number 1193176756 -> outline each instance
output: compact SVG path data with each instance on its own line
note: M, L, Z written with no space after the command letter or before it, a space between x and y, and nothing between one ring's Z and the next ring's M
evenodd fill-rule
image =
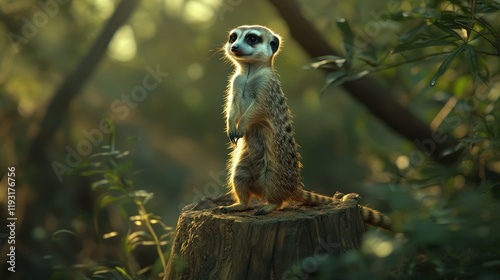
M16 240L16 223L17 219L16 214L16 171L15 167L8 167L7 180L7 222L7 226L8 230L7 239L8 237L7 243L10 245L8 249L7 258L7 262L9 265L8 270L15 273L16 259L16 246L15 248Z

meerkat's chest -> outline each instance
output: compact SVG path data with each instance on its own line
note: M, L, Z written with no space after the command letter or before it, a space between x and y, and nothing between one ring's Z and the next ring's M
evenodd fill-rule
M232 92L235 98L239 99L244 102L248 100L254 100L264 93L265 86L266 80L262 75L255 75L251 76L245 75L238 75L233 78L232 85Z

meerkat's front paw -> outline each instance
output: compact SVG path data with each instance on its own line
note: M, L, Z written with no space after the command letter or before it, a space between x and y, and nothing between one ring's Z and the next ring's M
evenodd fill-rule
M242 138L244 134L243 131L241 131L237 129L232 129L228 131L228 136L231 143L235 144L237 143L238 139Z

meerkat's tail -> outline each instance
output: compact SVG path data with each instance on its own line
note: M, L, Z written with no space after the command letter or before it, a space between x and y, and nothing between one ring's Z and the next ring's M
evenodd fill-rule
M358 194L352 193L344 195L344 194L338 192L332 197L325 196L308 191L304 190L301 190L300 201L305 204L312 205L321 205L333 203L337 203L340 201L345 201L351 199L357 200L360 196ZM389 217L375 210L365 206L358 205L362 218L364 222L373 226L380 227L391 231L391 221Z
M364 222L373 226L379 227L392 231L392 226L391 228L392 223L389 217L383 214L376 210L372 209L368 207L359 205L359 208Z
M334 198L314 193L309 191L304 190L300 190L302 191L300 195L300 202L310 205L321 205L328 204L334 202L335 202Z

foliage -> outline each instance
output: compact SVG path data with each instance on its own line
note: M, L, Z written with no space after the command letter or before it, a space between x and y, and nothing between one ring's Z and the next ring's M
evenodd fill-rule
M107 121L110 128L110 144L99 147L103 150L93 154L77 169L82 176L90 176L97 179L90 187L97 197L93 216L95 232L103 240L117 238L121 238L121 255L116 259L106 260L107 263L115 263L111 266L103 264L77 265L75 266L83 271L88 277L78 273L79 279L131 279L143 279L148 275L148 279L152 279L166 268L166 256L168 256L173 229L162 222L162 218L147 211L146 205L153 197L153 193L145 190L135 190L133 182L129 177L133 176L135 172L131 172L132 162L126 159L130 151L119 151L115 145L115 129L113 121L109 119ZM128 221L129 225L120 232L113 230L103 233L99 225L99 218L108 211L119 211L122 217ZM133 251L139 246L150 246L155 248L158 259L155 264L138 269L134 264ZM54 237L68 231L62 230L54 233Z
M326 85L336 86L348 81L356 80L367 74L424 60L433 57L445 57L430 81L430 85L434 86L439 78L443 75L453 62L459 60L465 63L474 79L484 82L490 78L490 72L487 67L486 60L491 56L496 57L500 56L500 35L495 24L494 14L500 10L500 3L493 1L460 1L435 1L429 4L424 8L419 7L409 12L400 11L391 15L391 20L403 24L410 23L412 27L404 31L399 37L399 45L387 50L380 55L380 51L375 45L371 44L366 48L359 48L355 42L356 35L346 20L342 19L337 22L337 26L341 30L344 41L345 58L334 56L328 56L318 57L316 62L311 64L310 68L320 68L335 69L327 76ZM386 63L390 56L398 56L396 63ZM425 55L417 56L423 48Z
M336 86L374 72L416 64L429 58L442 59L436 71L427 77L432 88L450 68L457 74L457 83L440 87L447 93L441 111L443 115L434 128L460 135L460 146L465 149L458 163L451 166L438 165L432 162L412 162L411 156L400 156L401 162L392 168L390 188L384 195L394 210L392 214L397 234L393 235L386 232L371 231L365 236L360 250L330 259L323 264L315 275L318 279L498 279L500 275L500 218L497 214L500 210L500 141L499 80L500 34L498 17L500 10L500 3L496 1L460 1L431 1L425 6L409 11L393 14L390 20L403 26L398 45L384 52L387 48L376 48L373 42L368 49L358 50L353 42L356 35L344 19L336 23L343 34L346 57L330 56L321 57L308 67L332 69L324 84ZM460 85L467 75L480 82L470 89L470 95ZM448 103L454 110L444 109Z

